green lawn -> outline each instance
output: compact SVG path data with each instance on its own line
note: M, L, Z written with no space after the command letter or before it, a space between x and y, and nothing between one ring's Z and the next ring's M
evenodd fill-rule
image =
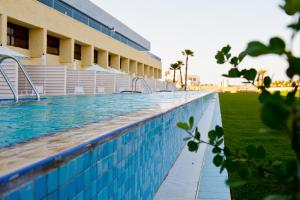
M225 142L232 150L237 148L242 149L249 145L254 145L256 146L263 145L267 152L267 156L270 158L281 158L285 159L292 158L293 154L290 147L289 141L286 135L274 132L267 132L268 129L264 126L260 119L260 104L258 101L258 94L254 93L238 93L234 94L226 93L221 93L220 96L221 109L223 125L225 132ZM268 191L273 188L260 188L253 185L248 185L241 188L232 190L232 199L239 200L246 199L257 200L262 199Z

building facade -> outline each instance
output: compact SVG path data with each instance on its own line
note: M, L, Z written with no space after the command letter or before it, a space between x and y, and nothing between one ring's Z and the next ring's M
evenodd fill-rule
M150 52L150 42L129 28L124 24L88 0L0 0L0 43L31 58L22 62L25 64L33 65L37 64L56 65L66 65L70 69L75 68L80 70L96 64L102 67L111 67L129 74L160 79L162 75L161 60Z

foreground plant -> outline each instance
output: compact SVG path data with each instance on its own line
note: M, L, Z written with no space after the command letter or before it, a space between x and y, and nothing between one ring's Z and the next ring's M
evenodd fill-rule
M224 132L222 127L216 126L215 129L208 133L209 141L202 140L200 132L194 126L194 120L192 116L187 123L177 123L178 127L186 131L189 136L185 138L190 152L197 152L200 144L204 144L212 146L212 151L214 155L213 163L220 168L220 172L226 169L232 176L227 180L227 184L232 188L242 186L246 184L254 184L263 187L271 187L277 194L271 194L265 199L300 199L300 102L296 95L298 91L298 85L300 73L300 57L295 56L293 52L287 48L284 40L278 37L272 37L267 45L257 41L250 42L245 50L237 56L232 56L229 44L218 51L215 57L218 64L229 64L233 67L223 76L231 78L244 78L245 82L253 85L260 91L259 100L262 106L261 111L261 118L264 124L272 130L279 131L287 135L291 143L291 149L294 153L295 159L287 161L267 159L267 153L263 146L248 146L244 152L237 149L233 150L224 144ZM269 54L274 54L286 59L288 66L286 73L292 83L293 90L284 97L279 91L272 93L267 90L271 85L273 80L268 76L264 77L263 83L256 84L256 80L259 75L256 69L252 68L248 69L240 69L239 65L246 56L258 57ZM293 31L291 38L291 43L294 43L294 39L300 30L300 0L285 0L281 7L288 15L296 17L296 21L287 27Z

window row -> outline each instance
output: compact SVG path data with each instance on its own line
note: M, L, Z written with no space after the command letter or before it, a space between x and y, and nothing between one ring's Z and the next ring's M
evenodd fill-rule
M107 26L91 18L85 14L77 10L65 3L58 0L38 0L46 5L55 9L62 13L75 19L99 31L111 37L140 51L148 51L147 49L123 35L113 30ZM158 57L153 55L152 57L158 60L162 60Z
M29 29L9 22L8 24L7 22L7 45L27 49L29 49ZM47 54L55 55L59 56L60 54L60 39L54 36L48 35L47 36ZM79 60L83 59L82 58L82 46L79 44L75 43L74 46L74 59ZM93 59L95 64L98 63L98 51L94 49L94 57ZM112 61L111 55L109 55L109 66L111 66L111 59Z

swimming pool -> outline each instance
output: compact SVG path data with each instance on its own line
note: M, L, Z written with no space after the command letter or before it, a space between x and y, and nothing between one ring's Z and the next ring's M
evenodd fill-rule
M209 104L215 104L218 95L212 92L206 91L202 92L191 92L157 93L149 95L134 94L124 95L84 96L51 97L44 101L37 102L9 103L1 104L1 112L10 119L0 118L6 123L5 130L11 130L10 135L6 137L6 141L10 141L10 147L6 147L7 143L3 143L0 153L0 199L71 199L152 199L171 169L185 145L186 133L175 126L180 121L187 121L191 115L195 117L195 125L199 122L205 112L211 112ZM30 132L31 128L35 130L34 135ZM17 144L25 141L29 142Z
M162 105L162 103L168 103L188 97L201 95L203 92L200 91L196 92L182 92L164 93L142 94L121 94L90 96L69 96L49 97L45 100L40 101L24 102L17 103L11 102L0 102L0 148L17 144L18 143L27 141L34 138L55 133L66 129L79 127L87 124L119 116L142 109L145 109Z

